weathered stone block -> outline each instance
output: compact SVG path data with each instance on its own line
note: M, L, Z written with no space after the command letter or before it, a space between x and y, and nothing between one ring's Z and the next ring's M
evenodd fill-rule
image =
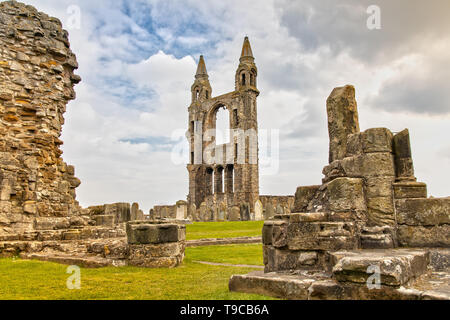
M321 186L315 185L313 186L304 186L298 187L295 194L295 198L293 212L304 212L307 208L309 203L312 199L320 187Z
M375 266L380 272L381 285L398 286L408 283L411 280L427 272L427 268L429 263L429 254L427 251L413 250L403 250L399 249L394 250L374 251L370 250L353 252L339 252L331 253L332 258L337 262L333 268L333 275L339 282L352 282L365 284L374 271L370 271L369 268Z
M266 251L268 255L267 260L268 263L265 266L265 271L268 272L278 271L297 270L301 268L309 268L315 266L316 268L319 261L319 257L317 252L313 251L302 251L282 250L273 248L275 249Z
M417 226L399 225L397 231L397 237L399 245L405 247L450 247L450 225L444 224L445 225L431 226Z
M365 180L365 187L366 197L370 198L381 197L392 197L392 186L395 180L394 176L389 176L387 177L370 177Z
M273 240L273 223L268 221L267 220L264 224L262 231L262 239L263 245L271 245Z
M372 128L363 132L361 136L362 148L364 153L385 152L392 153L393 135L391 131L386 128Z
M446 224L450 224L450 198L425 198L421 199L406 199L396 200L397 220L399 224L404 224L414 226L418 226L422 225L426 226L430 226Z
M261 271L257 271L246 275L233 275L229 282L229 289L230 291L254 294L266 295L284 299L301 299L306 300L308 297L308 287L316 280L313 278L306 278L308 277L301 278L298 276L282 275L274 273L265 274Z
M378 152L376 153L372 153L364 154L356 156L344 158L341 162L341 164L346 176L351 177L363 177L367 178L371 177L388 176L395 176L394 161L392 153L382 152Z
M361 227L360 235L361 241L361 247L364 249L384 249L393 248L397 247L396 236L396 227L387 225L377 226L366 226Z
M63 232L63 240L80 240L81 238L81 234L79 230L68 230Z
M170 224L160 224L138 223L132 223L127 223L127 238L129 244L154 244L170 242L176 242L185 240L185 234L186 230L184 225Z
M393 184L394 196L396 199L415 198L427 198L427 186L425 183L415 182L399 182Z
M363 153L362 143L361 138L362 134L363 133L359 132L357 133L351 134L347 136L347 138L346 157L349 157L361 154Z
M406 129L394 135L393 142L393 148L395 156L396 171L396 175L399 180L415 180L414 175L414 170L411 151L409 131L410 130Z
M359 127L357 105L355 97L355 90L353 86L345 85L347 86L335 88L331 93L327 100L328 127L330 143L329 150L329 164L335 160L339 160L345 157L347 146L347 135L359 132Z
M367 198L367 217L369 225L376 225L380 226L385 225L395 225L395 219L394 206L392 197L376 197L374 198Z
M328 217L327 213L323 212L315 212L311 213L291 213L289 216L290 223L307 222L312 222L327 221Z
M366 210L366 207L363 190L363 183L362 179L350 178L336 178L328 184L327 189L329 203L329 207L330 211L334 211L338 212L340 211L359 210L363 211Z
M327 216L328 216L328 220L331 222L338 222L349 221L353 221L357 218L357 214L355 212L351 211L344 211L342 212L329 212Z
M358 248L359 244L358 238L356 235L355 225L351 222L305 222L301 223L292 223L288 225L287 236L287 245L290 250L329 250L352 249Z
M106 226L113 227L115 223L115 215L97 215L92 218L95 220L97 226Z
M127 222L131 220L131 207L129 203L116 203L112 204L106 204L104 208L104 214L107 215L114 215L115 217L115 221L116 223L120 223Z
M34 222L34 229L37 230L51 230L64 229L68 229L70 226L70 221L68 218L62 217L63 218L57 217L44 217L40 218L36 218Z
M184 258L185 242L172 242L174 243L150 244L129 244L129 249L128 264L134 266L153 268L172 268L177 266L182 263Z
M287 227L287 223L284 221L270 221L266 221L264 224L262 233L263 245L272 245L276 247L281 247L286 246Z

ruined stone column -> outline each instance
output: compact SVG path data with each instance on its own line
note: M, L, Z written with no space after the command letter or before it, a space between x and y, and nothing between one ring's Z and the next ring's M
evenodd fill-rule
M347 137L350 134L356 133L360 131L358 118L357 103L355 99L355 91L354 87L350 85L345 85L347 86L335 88L331 93L327 100L328 127L330 143L329 148L329 163L334 161L343 159L346 153Z
M410 142L409 129L405 129L394 136L393 143L394 153L395 157L396 175L396 181L416 181L414 174L414 170L411 149Z

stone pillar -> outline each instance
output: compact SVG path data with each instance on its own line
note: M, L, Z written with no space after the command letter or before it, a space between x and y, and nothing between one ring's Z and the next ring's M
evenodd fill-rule
M416 181L416 178L414 176L414 170L411 150L410 141L409 130L405 129L394 136L394 143L393 143L395 159L396 173L396 181Z
M185 249L186 230L185 225L159 223L154 221L142 222L128 222L126 227L127 239L129 247L128 264L134 266L154 268L159 268L163 267L168 268L175 267L183 262Z
M335 88L331 93L327 100L328 127L330 143L329 148L329 163L334 161L343 159L346 153L347 139L347 135L359 132L359 127L357 105L355 98L355 91L354 87L350 85L345 85L347 86Z
M188 214L187 213L188 208L187 203L186 201L181 200L176 203L176 219L178 220L182 220L187 219Z

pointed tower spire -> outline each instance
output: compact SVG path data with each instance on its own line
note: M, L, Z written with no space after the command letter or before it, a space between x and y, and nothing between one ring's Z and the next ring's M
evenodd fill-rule
M248 37L246 36L244 39L244 41L242 49L240 61L249 60L253 61L254 59L252 51Z
M195 78L206 77L204 76L208 77L206 66L203 56L204 55L200 55L200 57L196 74Z

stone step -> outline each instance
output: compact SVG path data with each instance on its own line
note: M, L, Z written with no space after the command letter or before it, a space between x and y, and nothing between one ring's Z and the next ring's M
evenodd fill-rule
M392 227L388 226L376 227L368 227L366 226L362 228L360 237L361 243L361 247L364 249L391 249L396 247L395 238L395 231Z
M425 183L417 182L396 182L398 183L393 183L394 197L395 199L416 198L427 198L427 187Z
M313 282L329 278L324 274L320 273L314 274L297 275L271 272L272 273L265 273L262 271L255 271L245 275L233 275L229 282L229 290L235 292L264 295L283 299L294 300L308 300L308 289Z
M229 282L229 290L235 292L264 295L282 299L293 300L450 300L450 285L449 283L450 273L441 274L424 275L415 283L408 287L397 287L382 285L378 288L374 288L370 289L368 286L350 282L339 282L329 276L320 273L310 274L293 275L281 273L265 273L261 271L255 271L245 275L233 275ZM447 284L441 284L447 280Z
M336 252L330 253L332 264L335 264L332 270L334 279L340 282L349 282L365 284L369 278L376 272L379 272L381 284L391 286L401 286L406 284L412 280L427 272L430 260L430 256L429 252L425 250L403 249L399 249L381 250L369 250L347 251Z
M428 270L430 255L428 250L412 249L373 250L344 251L331 253L329 258L334 266L330 274L313 271L297 271L289 273L274 272L268 273L257 271L244 275L233 275L229 282L229 287L231 291L255 294L261 294L283 299L358 300L394 300L450 299L450 271L432 271ZM446 266L448 255L447 250L440 250L436 255L436 265ZM372 270L380 272L380 282L378 287L372 287L367 284L369 276L374 274Z

